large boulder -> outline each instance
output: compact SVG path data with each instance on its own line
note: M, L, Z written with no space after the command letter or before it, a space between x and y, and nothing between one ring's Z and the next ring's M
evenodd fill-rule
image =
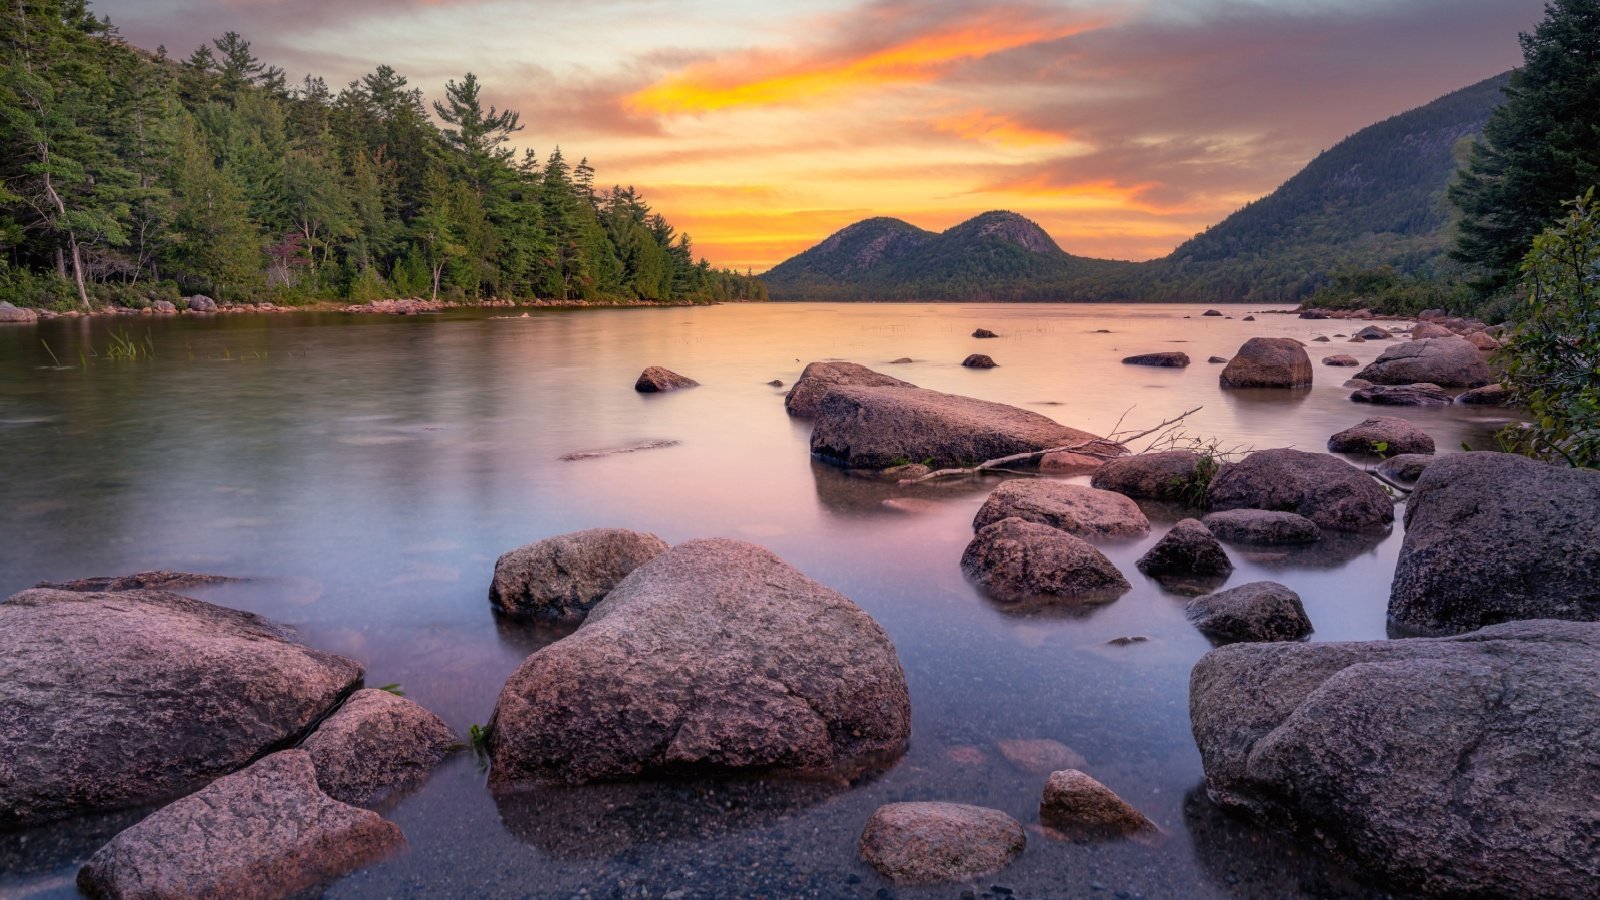
M785 408L791 416L813 417L818 413L824 394L838 386L875 387L916 387L909 383L877 372L855 363L823 361L808 364L785 398Z
M1489 624L1521 619L1600 620L1600 472L1548 465L1509 453L1477 452L1453 454L1434 461L1420 477L1407 503L1404 540L1398 558L1389 603L1389 618L1403 626L1431 633L1468 631Z
M667 543L655 535L617 528L597 528L548 538L507 552L497 559L488 597L494 608L505 614L568 622L580 622L605 595L632 570L670 549Z
M1390 406L1446 406L1452 403L1452 397L1436 384L1422 383L1399 385L1375 385L1356 379L1362 384L1354 390L1350 398L1353 402Z
M1293 339L1257 337L1247 341L1227 364L1219 377L1224 388L1293 388L1308 387L1313 384L1314 375L1310 359L1303 346Z
M1040 823L1067 839L1090 841L1129 837L1158 832L1158 828L1148 818L1099 781L1076 769L1067 769L1051 773L1043 791L1039 812Z
M634 386L638 393L653 393L666 392L698 386L697 381L659 366L649 366L641 373Z
M455 736L440 718L414 702L384 690L368 689L357 691L301 745L316 765L318 785L331 797L345 803L366 805L421 782L445 757L457 743Z
M1206 526L1194 519L1184 519L1172 527L1136 564L1139 570L1148 576L1221 576L1231 573L1234 567L1221 545Z
M1201 520L1210 532L1223 540L1241 544L1273 546L1316 543L1321 537L1321 530L1316 523L1295 513L1250 509L1236 509L1209 513Z
M0 301L0 323L13 323L26 324L36 322L39 314L35 310L17 307L6 301Z
M207 296L197 294L187 298L185 302L186 309L193 312L216 312L218 307L215 300Z
M259 616L168 593L149 591L87 593L34 589L18 593L0 605L0 783L0 821L28 823L147 803L186 793L306 731L359 682L364 670L355 661L303 646L289 629Z
M1255 582L1196 598L1188 603L1185 611L1191 622L1205 635L1219 642L1251 642L1299 640L1311 634L1313 629L1299 596L1284 585L1272 582Z
M1448 337L1435 337L1401 343L1385 350L1378 359L1359 372L1357 377L1375 384L1398 385L1429 383L1445 387L1473 388L1491 383L1493 378L1478 349L1466 339L1452 335Z
M1086 432L1065 426L1041 415L1012 406L918 388L892 387L836 387L825 394L817 412L810 445L812 452L826 461L854 468L881 469L908 461L927 462L936 467L969 465L1020 453L1072 447L1111 457L1122 453L1124 448Z
M1078 604L1110 602L1131 588L1112 562L1085 540L1050 526L1017 518L1006 518L983 527L968 545L961 559L962 570L993 598L1004 603L1034 603L1056 601Z
M389 856L405 845L400 829L375 813L336 801L319 789L310 755L291 749L271 755L151 814L100 849L78 873L78 886L90 896L150 900L246 898L264 900L315 893L325 883Z
M1180 368L1187 367L1190 363L1190 359L1187 354L1180 351L1162 351L1126 357L1121 361L1125 364L1153 367Z
M712 539L684 542L633 571L592 611L577 632L531 655L512 675L501 692L490 724L491 784L500 787L527 781L574 783L687 772L746 772L851 773L903 751L910 733L909 695L898 657L884 629L846 597L802 575L767 550L738 540Z
M1210 462L1197 453L1189 450L1172 450L1126 456L1108 461L1096 471L1090 483L1094 488L1116 492L1134 498L1189 502L1198 498L1201 466Z
M961 882L996 873L1021 854L1026 845L1026 835L1020 823L998 810L961 804L937 802L912 802L885 804L872 814L857 844L862 858L896 884L916 885Z
M1123 494L1052 479L1009 479L992 492L975 516L973 529L980 530L991 524L1013 517L1049 526L1084 538L1137 538L1150 531L1149 521L1137 504Z
M1381 416L1369 418L1330 437L1327 445L1330 452L1368 455L1383 454L1433 454L1436 448L1433 438L1408 420L1395 417Z
M1287 449L1260 450L1237 462L1225 464L1211 482L1206 496L1212 510L1255 509L1298 513L1323 528L1347 531L1371 531L1386 528L1394 519L1393 501L1375 480L1347 462L1334 456Z
M1600 835L1594 798L1600 795L1600 691L1600 624L1545 621L1499 625L1455 638L1390 640L1365 643L1238 644L1205 655L1191 674L1189 709L1211 799L1226 807L1295 831L1404 889L1429 896L1494 897L1593 897L1600 882Z

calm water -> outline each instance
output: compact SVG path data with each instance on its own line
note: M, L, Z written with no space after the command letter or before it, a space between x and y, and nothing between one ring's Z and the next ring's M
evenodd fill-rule
M993 746L1005 738L1055 738L1085 755L1090 772L1147 813L1167 832L1159 846L1061 844L1034 833L1022 859L976 888L1004 885L1022 896L1330 896L1365 890L1299 848L1217 814L1198 791L1202 776L1187 717L1187 673L1210 645L1183 620L1182 603L1132 567L1180 512L1150 507L1155 534L1103 548L1135 585L1121 600L1087 614L1015 616L977 594L957 567L973 515L995 480L904 489L851 477L808 458L808 425L788 419L774 377L791 384L807 361L840 357L874 366L926 387L1021 405L1090 431L1145 427L1196 405L1188 430L1242 446L1322 449L1328 436L1374 413L1338 387L1353 371L1320 366L1311 392L1222 393L1208 355L1230 356L1250 336L1352 333L1352 324L1264 314L1258 322L1199 317L1200 306L787 304L634 310L538 311L521 320L470 313L403 319L311 315L133 321L128 331L157 350L144 362L80 358L111 343L106 321L0 327L1 596L42 581L161 568L257 577L253 583L190 593L297 625L311 644L361 660L370 686L395 683L461 733L488 719L502 681L527 654L561 635L497 623L485 599L495 557L505 550L552 534L601 525L654 531L669 541L720 535L758 542L859 603L889 630L908 675L915 718L912 748L895 766L848 790L785 783L673 784L542 792L497 804L470 756L452 758L424 787L386 811L410 838L406 855L334 885L330 896L873 897L888 885L856 857L854 842L871 810L889 800L934 799L991 805L1032 823L1044 778L1013 769ZM1233 584L1271 578L1298 590L1322 640L1384 638L1386 594L1401 536L1338 540L1288 555L1234 551ZM70 896L76 865L128 820L125 815L0 838L0 895ZM1444 449L1488 445L1494 411L1383 410L1419 421ZM702 388L661 396L636 395L631 382L650 363L698 378ZM1186 371L1122 367L1122 355L1180 348L1196 360ZM563 454L671 439L674 447L567 463ZM1374 359L1387 344L1334 341L1310 350ZM909 495L934 501L916 515L891 510L882 501ZM971 351L994 355L1001 368L973 372L956 364ZM898 896L957 896L948 888L893 891ZM998 341L968 338L978 325L1000 332ZM1125 647L1105 642L1133 634L1150 640Z

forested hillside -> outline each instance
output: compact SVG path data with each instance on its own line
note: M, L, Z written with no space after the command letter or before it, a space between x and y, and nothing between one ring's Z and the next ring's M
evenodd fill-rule
M26 0L0 8L0 300L40 307L112 302L138 306L192 292L281 302L394 297L710 300L765 298L760 281L694 260L693 245L631 188L599 189L587 159L571 163L557 147L545 157L513 151L509 141L524 128L516 112L487 106L473 74L451 81L433 103L388 65L337 90L313 76L291 85L283 71L256 58L247 39L230 32L180 60L131 46L80 0Z

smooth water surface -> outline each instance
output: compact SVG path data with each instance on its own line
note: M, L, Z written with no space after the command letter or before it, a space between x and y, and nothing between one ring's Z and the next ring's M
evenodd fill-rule
M369 686L395 683L461 733L488 720L502 682L524 657L562 633L496 621L485 599L495 557L511 547L582 527L619 526L656 532L670 542L715 535L755 541L852 598L888 628L909 677L914 715L913 746L893 767L851 788L781 782L679 783L537 792L495 802L472 755L459 753L416 792L385 811L408 835L407 854L333 885L330 896L873 897L889 885L856 857L855 840L871 811L885 801L935 799L991 805L1033 824L1044 777L1016 770L994 748L1006 738L1056 738L1087 757L1089 772L1146 812L1166 831L1156 846L1060 844L1032 829L1026 854L976 890L1002 884L1022 896L1330 896L1361 889L1302 849L1219 814L1205 800L1187 713L1187 673L1211 645L1184 621L1183 601L1139 574L1132 564L1182 512L1149 507L1156 531L1143 540L1101 546L1135 585L1121 600L1092 612L1016 615L980 596L957 567L973 515L995 478L903 488L850 476L809 459L807 424L789 420L772 378L791 383L810 360L851 359L930 388L1016 404L1090 431L1139 430L1198 405L1185 430L1232 446L1322 449L1329 435L1376 413L1415 419L1442 449L1489 445L1498 414L1461 408L1380 410L1351 403L1341 385L1355 370L1318 366L1312 391L1221 392L1209 355L1230 356L1247 337L1350 334L1363 324L1268 315L1205 319L1191 306L774 304L628 310L538 311L523 319L469 312L411 319L323 315L73 321L0 327L1 597L40 581L165 569L254 577L251 583L189 592L296 625L310 644L361 660ZM1401 535L1338 538L1289 554L1233 549L1233 584L1273 578L1300 592L1321 640L1384 638L1387 591ZM126 814L0 837L0 895L71 896L75 867L131 817ZM652 363L693 376L703 387L665 395L637 395L632 380ZM1195 359L1186 371L1121 366L1122 356L1176 348ZM153 358L125 362L104 357L112 328L154 348ZM1314 361L1336 352L1371 361L1388 342L1308 344ZM676 446L569 462L562 455L674 439ZM957 365L970 352L992 354L1001 367L980 372ZM893 890L897 896L957 896L952 887ZM925 498L910 514L883 504L894 497ZM994 341L968 337L979 325L1001 333Z

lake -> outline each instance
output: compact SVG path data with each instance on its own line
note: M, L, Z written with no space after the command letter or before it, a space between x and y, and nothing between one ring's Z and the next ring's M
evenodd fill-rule
M488 719L502 683L523 658L563 632L496 620L485 598L497 555L545 536L601 525L655 532L670 542L717 535L757 542L858 603L888 629L907 673L913 707L913 744L899 762L850 788L776 781L675 783L541 791L496 803L472 754L457 753L420 789L384 811L408 835L408 853L332 885L329 897L879 897L889 886L854 851L861 827L880 803L924 798L987 805L1034 823L1044 777L1012 767L995 745L1010 738L1054 738L1084 755L1088 772L1149 815L1166 833L1156 845L1059 843L1031 830L1025 855L976 889L999 885L1026 897L1338 896L1362 889L1304 848L1217 813L1204 798L1187 708L1188 671L1211 645L1184 620L1183 605L1132 565L1183 512L1147 505L1155 531L1140 541L1100 544L1135 587L1115 603L1084 613L1015 614L979 595L957 566L974 514L997 478L901 487L851 476L808 457L808 424L788 418L775 378L791 384L810 360L849 359L933 389L1015 404L1089 431L1140 430L1197 405L1184 430L1236 447L1324 449L1328 436L1377 413L1416 420L1444 451L1488 447L1505 414L1494 409L1378 409L1352 403L1341 385L1355 370L1320 366L1311 391L1222 392L1210 355L1231 356L1248 337L1351 334L1363 324L1269 315L1203 318L1197 305L797 304L535 312L521 319L468 310L409 318L323 314L73 320L0 328L0 507L0 597L43 581L169 568L255 579L185 592L295 625L309 644L361 660L369 687L395 684L462 734ZM1229 551L1237 567L1228 584L1280 580L1301 594L1319 640L1383 639L1388 588L1400 542L1400 524L1388 537L1337 537L1289 553ZM131 818L124 814L0 836L0 896L73 896L76 866ZM702 388L640 396L631 385L645 365L662 365L701 381ZM1123 355L1183 349L1195 362L1183 371L1122 366ZM1309 344L1312 359L1345 352L1367 363L1389 342ZM114 330L155 353L134 361L106 358ZM675 446L568 461L563 455L672 440ZM968 371L958 363L972 351L993 355L999 368ZM891 890L900 897L959 895L949 888ZM903 496L928 500L907 514L883 503ZM999 332L998 340L971 339L976 326Z

